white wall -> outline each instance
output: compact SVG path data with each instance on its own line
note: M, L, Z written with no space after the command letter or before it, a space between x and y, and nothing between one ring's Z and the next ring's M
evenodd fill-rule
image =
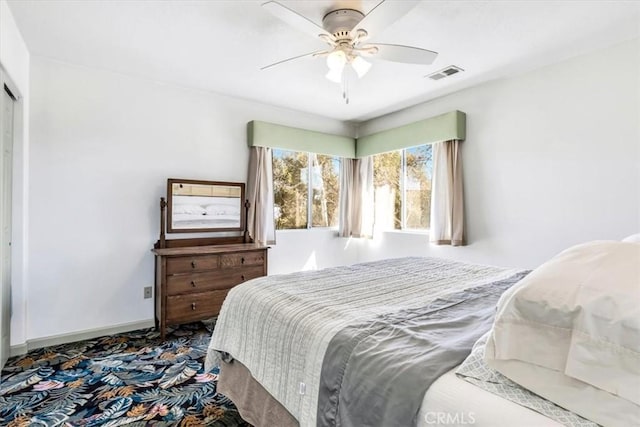
M11 345L24 343L26 335L26 315L28 272L27 252L28 248L28 197L29 141L29 77L30 55L22 37L17 27L12 14L5 0L0 0L0 65L8 76L9 82L0 82L9 84L17 98L14 114L14 126L12 214L12 305Z
M534 267L568 246L593 239L618 239L640 230L640 44L637 39L512 78L491 82L364 123L359 127L359 135L365 135L456 109L467 112L467 137L463 145L464 178L467 226L469 246L460 248L428 246L426 234L386 233L367 244L360 254L361 260L408 255L434 255L508 266Z
M304 270L313 270L330 266L355 264L359 261L359 249L361 245L357 239L337 238L337 229L332 230L320 228L305 230L282 230L276 232L277 243L270 251L270 269L269 274L278 274Z
M167 177L246 182L248 151L246 141L246 123L254 119L351 136L355 129L337 121L223 96L164 85L103 71L73 66L34 56L32 60L31 205L30 281L28 338L32 339L153 319L152 299L143 300L143 287L153 284L153 258L150 250L159 233L159 198L164 195ZM342 263L344 242L339 239L329 241L330 229L313 232L314 238L300 241L294 235L278 236L278 242L268 255L270 272L301 270L309 260L299 245L314 245L319 268Z

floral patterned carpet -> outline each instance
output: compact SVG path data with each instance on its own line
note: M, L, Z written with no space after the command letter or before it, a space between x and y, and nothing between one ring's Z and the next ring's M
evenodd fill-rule
M7 426L164 426L250 426L241 419L233 403L223 395L216 393L218 368L204 373L204 360L211 333L203 323L192 323L175 328L163 343L154 329L148 329L31 351L26 355L10 359L3 370L0 385L0 425Z

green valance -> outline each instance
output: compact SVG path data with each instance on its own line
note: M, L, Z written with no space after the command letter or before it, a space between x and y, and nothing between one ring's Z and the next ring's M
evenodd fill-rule
M249 146L260 146L330 155L349 158L355 158L356 150L355 151L356 143L355 139L351 137L335 135L259 121L252 121L248 123L248 142Z
M456 110L440 115L362 137L357 139L356 150L356 157L359 158L381 153L432 143L455 139L464 140L466 136L466 114Z
M247 126L248 142L249 146L261 146L296 151L303 151L349 158L359 158L381 153L432 143L455 139L464 140L466 136L466 114L457 110L402 126L382 131L355 139L351 137L330 134L260 121L250 121Z

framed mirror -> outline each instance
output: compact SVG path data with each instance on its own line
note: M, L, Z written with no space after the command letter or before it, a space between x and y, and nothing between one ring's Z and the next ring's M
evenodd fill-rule
M205 232L244 231L245 219L243 205L245 198L245 183L208 181L179 179L168 179L167 200L168 211L167 232L172 233Z

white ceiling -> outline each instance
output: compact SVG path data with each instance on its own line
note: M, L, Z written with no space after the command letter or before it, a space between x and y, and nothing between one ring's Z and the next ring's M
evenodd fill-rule
M517 73L640 36L640 2L628 1L421 1L407 14L378 34L373 34L371 41L416 46L440 52L432 66L425 66L376 61L368 74L351 86L351 104L344 105L339 85L325 79L326 65L322 59L304 59L261 71L260 67L282 59L325 48L323 43L287 25L261 8L262 1L136 1L109 1L9 0L9 5L31 53L67 62L239 97L347 121L360 122L489 80ZM280 1L320 25L323 15L338 4L368 12L377 4L376 0L348 1L315 0L299 1ZM457 65L466 71L438 82L423 77L450 65Z

